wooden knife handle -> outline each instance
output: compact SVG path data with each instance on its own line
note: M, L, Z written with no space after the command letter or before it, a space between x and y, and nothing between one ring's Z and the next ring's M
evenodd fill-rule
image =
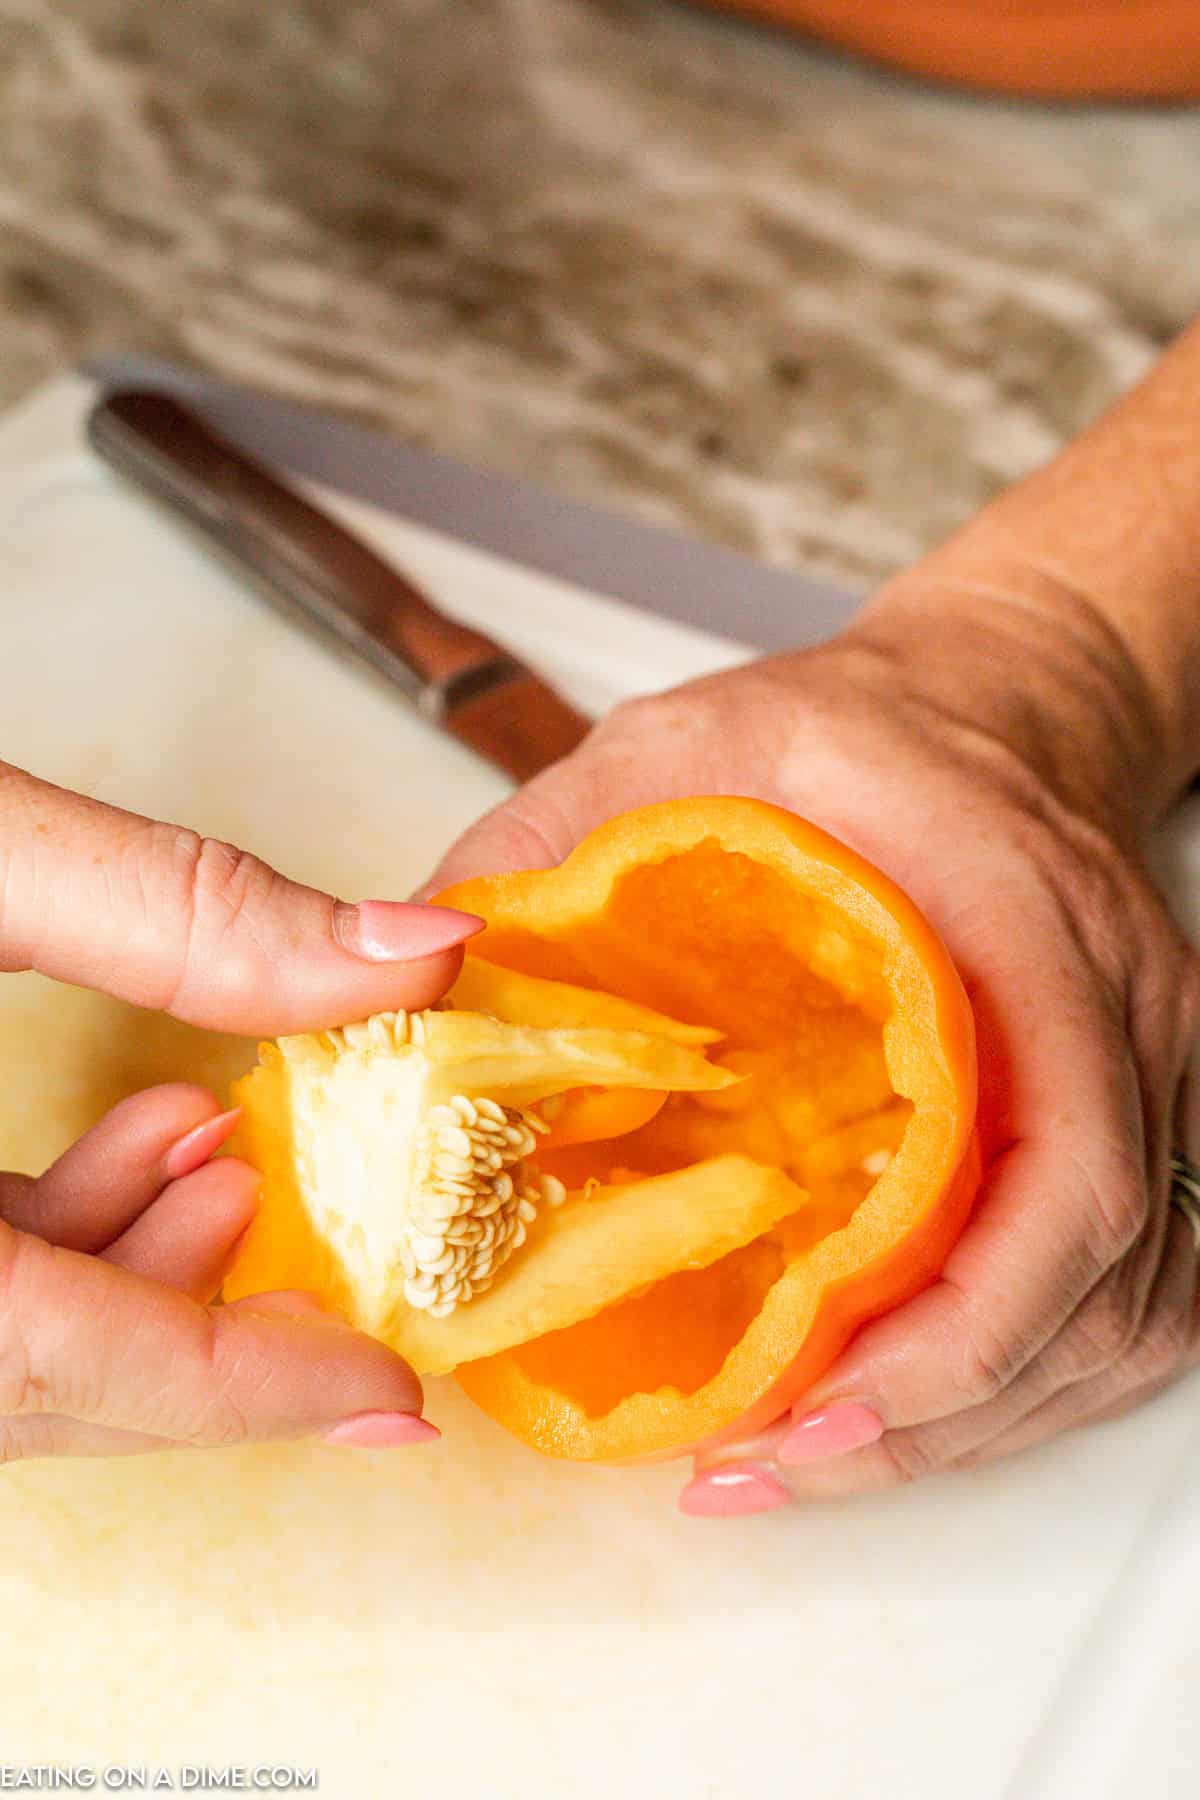
M491 638L443 614L409 579L319 507L222 438L172 397L162 392L131 390L109 394L92 410L88 438L105 459L189 520L240 566L265 582L277 604L321 628L395 681L429 716L520 780L574 748L591 724Z

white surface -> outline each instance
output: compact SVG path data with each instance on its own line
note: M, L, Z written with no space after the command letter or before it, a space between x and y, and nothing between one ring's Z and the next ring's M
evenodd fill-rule
M538 1460L473 1412L451 1384L433 1384L428 1411L447 1431L435 1450L368 1457L312 1447L9 1469L0 1483L2 1762L317 1764L326 1800L435 1795L523 1800L757 1795L765 1790L842 1800L1113 1800L1132 1793L1182 1800L1200 1788L1192 1705L1196 1674L1200 1451L1194 1383L1129 1419L1001 1467L876 1500L723 1524L682 1520L672 1508L680 1470L590 1471ZM0 753L58 781L246 843L298 875L350 895L405 893L457 830L504 791L501 781L434 734L378 685L325 657L103 473L77 445L86 385L66 380L0 426ZM718 666L740 654L371 513L344 507L447 605L491 625L591 704ZM22 977L0 980L0 1163L36 1166L115 1091L167 1073L222 1072L243 1051L145 1021L105 1002ZM1200 860L1185 832L1175 861Z

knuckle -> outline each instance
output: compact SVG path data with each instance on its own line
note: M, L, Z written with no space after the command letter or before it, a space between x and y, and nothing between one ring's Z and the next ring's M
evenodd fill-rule
M664 761L669 762L677 745L691 749L704 733L707 707L703 693L695 685L687 688L633 697L622 701L612 708L594 731L592 741L595 749L614 764L627 764L652 753L656 765Z
M1168 1368L1173 1370L1185 1361L1191 1349L1193 1333L1193 1322L1190 1310L1172 1311L1162 1320L1151 1334L1156 1354L1165 1361Z
M995 1398L1007 1388L1019 1372L1023 1362L1000 1336L975 1329L964 1349L961 1384L973 1403L983 1404Z
M556 866L579 838L543 776L539 777L478 820L456 842L416 897L435 897L451 886L494 869L540 869ZM559 766L552 772L557 781Z
M1067 938L1119 989L1128 963L1125 928L1131 906L1139 909L1145 886L1132 874L1127 854L1100 822L1083 816L1078 810L1046 795L1043 785L1025 769L1020 776L1027 785L1027 802L1010 818L1010 831L1040 883L1042 892L1054 907Z
M1160 1313L1140 1332L1125 1357L1125 1369L1136 1385L1141 1386L1161 1380L1176 1373L1183 1365L1191 1348L1192 1322L1190 1314L1181 1307Z
M203 1353L203 1404L200 1416L187 1436L195 1443L214 1448L233 1448L247 1443L253 1436L245 1404L234 1396L233 1389L239 1378L237 1358L230 1355L225 1324L218 1311L206 1313L207 1324Z
M199 1439L206 1448L236 1448L251 1442L251 1435L246 1417L225 1397L206 1420Z
M1072 1379L1082 1378L1106 1369L1125 1355L1137 1339L1141 1322L1136 1297L1122 1267L1120 1274L1104 1279L1076 1315L1072 1335L1074 1339Z
M564 807L560 805L549 783L541 787L535 783L518 791L497 815L496 823L503 842L503 855L513 866L532 867L550 867L559 863L578 835Z
M252 855L220 840L196 838L194 842L190 874L190 896L194 914L203 923L215 921L219 928L237 920L245 908L248 897L260 882L265 867Z
M167 1010L179 1004L197 969L217 962L225 985L249 984L260 972L265 954L255 932L239 929L255 901L266 897L272 884L283 879L256 857L229 844L180 829L175 831L172 853L180 868L183 890L182 950L174 992L162 1002Z
M639 733L644 730L654 730L673 710L671 695L656 693L622 699L609 710L597 728L598 735L607 736L616 734Z
M1130 932L1133 961L1129 1020L1131 1035L1148 1067L1161 1066L1161 1079L1168 1079L1171 1068L1192 1050L1200 1024L1200 957L1182 935L1160 895L1148 898L1143 919L1134 915Z
M1007 1388L1027 1364L1034 1347L1025 1343L1020 1336L1006 1332L988 1323L964 1297L960 1305L959 1314L962 1348L957 1373L957 1386L970 1404L983 1404L995 1398Z
M946 1466L945 1458L931 1432L917 1427L888 1433L880 1440L878 1448L886 1459L894 1485L907 1485L940 1471Z
M1094 1230L1094 1243L1098 1262L1107 1269L1119 1264L1135 1248L1146 1229L1151 1213L1150 1197L1145 1181L1139 1178L1137 1182L1110 1189L1106 1200L1097 1216L1098 1222Z
M1150 1218L1150 1197L1142 1164L1130 1153L1122 1151L1113 1156L1110 1167L1102 1179L1077 1157L1073 1159L1076 1172L1084 1189L1084 1200L1089 1246L1098 1268L1108 1269L1134 1247Z

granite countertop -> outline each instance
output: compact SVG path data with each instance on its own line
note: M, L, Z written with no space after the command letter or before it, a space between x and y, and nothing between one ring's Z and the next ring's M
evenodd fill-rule
M244 0L148 6L141 0L0 0L0 404L90 349L119 346L159 350L392 429L396 434L795 564L867 582L906 561L1092 416L1200 306L1200 112L1043 108L944 93L661 0L310 0L266 8Z

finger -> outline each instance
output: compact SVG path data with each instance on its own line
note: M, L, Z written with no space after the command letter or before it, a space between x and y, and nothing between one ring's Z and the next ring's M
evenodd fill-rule
M1192 1227L1193 1251L1198 1265L1189 1341L1184 1352L1178 1372L1179 1378L1195 1375L1200 1368L1200 1244L1195 1243L1195 1231ZM1092 1422L1101 1423L1124 1416L1157 1395L1164 1385L1161 1381L1153 1381L1129 1390L1113 1403L1104 1406L1094 1414ZM1165 1385L1173 1385L1174 1376ZM1195 1137L1188 1141L1195 1145Z
M143 1454L151 1451L183 1447L162 1438L87 1424L60 1414L39 1414L20 1417L0 1418L0 1465L52 1457L103 1457Z
M415 896L424 901L454 884L477 876L556 867L590 828L570 802L572 771L577 765L574 755L525 786L473 823L456 841Z
M194 1447L159 1436L86 1423L62 1414L41 1413L0 1419L0 1464L51 1457L101 1457L134 1455L167 1449L185 1449ZM313 1296L296 1291L281 1291L259 1295L234 1303L235 1307L296 1317L328 1317L326 1310Z
M222 1158L173 1183L103 1252L104 1260L206 1302L218 1291L236 1244L255 1216L261 1178L253 1168L232 1158Z
M693 751L695 742L694 698L683 688L672 727L666 720L661 699L654 702L653 726L647 738L649 718L637 703L615 709L590 735L584 744L481 818L456 841L419 894L434 896L450 885L482 875L557 866L588 833L622 811L678 792L678 773L684 762L672 739L672 732ZM724 791L715 776L701 791Z
M453 884L483 875L556 866L589 832L630 808L686 794L745 794L744 780L729 766L728 733L703 727L710 691L719 692L720 676L698 680L616 707L595 726L583 744L474 824L452 847L418 895L433 896ZM762 777L768 784L759 797L788 801L770 773L783 743L763 742Z
M1164 1202L1160 1266L1137 1332L1126 1347L1129 1353L1106 1380L1083 1381L1073 1393L1056 1395L1039 1409L1032 1409L1005 1434L989 1442L981 1461L1002 1453L1014 1453L1042 1439L1060 1418L1058 1429L1120 1417L1149 1400L1180 1376L1200 1366L1200 1246L1191 1222ZM1188 1043L1173 1112L1173 1139L1194 1159L1200 1142L1200 1085L1197 1081L1197 1045Z
M990 1455L994 1443L1015 1440L1015 1434L1035 1415L1052 1419L1056 1402L1064 1420L1094 1402L1081 1396L1105 1392L1114 1368L1156 1327L1148 1318L1153 1298L1160 1295L1163 1258L1172 1253L1176 1237L1169 1223L1168 1178L1162 1147L1169 1135L1186 1146L1196 1143L1196 1096L1190 1068L1194 1056L1189 1019L1171 1032L1166 1008L1160 1010L1161 1041L1155 1054L1170 1076L1148 1085L1143 1068L1140 1086L1143 1108L1151 1111L1145 1137L1154 1145L1151 1189L1156 1198L1135 1244L1099 1281L1053 1337L992 1399L905 1428L893 1429L854 1456L821 1455L822 1439L853 1415L853 1409L835 1408L828 1419L804 1405L799 1430L793 1434L789 1421L725 1451L729 1460L780 1459L783 1479L795 1498L820 1498L887 1487ZM1163 1126L1174 1110L1176 1124L1172 1135ZM1175 1093L1174 1109L1160 1096Z
M1055 1400L1113 1380L1112 1371L1149 1326L1147 1320L1167 1231L1164 1203L1146 1237L1145 1254L1140 1246L1102 1279L1047 1346L990 1400L907 1428L890 1429L856 1455L808 1455L813 1427L786 1420L772 1428L769 1438L741 1445L742 1458L769 1455L781 1465L777 1472L795 1498L826 1498L889 1488L985 1458L994 1443L1002 1441ZM846 1408L834 1408L832 1418L844 1416ZM817 1437L827 1416L818 1414Z
M1127 1255L1146 1227L1150 1206L1145 1171L1140 1088L1119 1017L1102 1002L1102 989L1079 971L1078 949L1069 928L1022 905L1005 917L1016 895L992 903L989 938L960 959L966 965L978 1022L984 1141L991 1153L975 1212L934 1286L861 1331L828 1373L793 1409L793 1424L812 1468L803 1481L813 1492L857 1491L856 1484L887 1485L900 1477L879 1441L883 1433L909 1429L986 1405L1003 1393L1057 1334L1108 1270ZM714 1446L697 1458L697 1476L732 1461L775 1456L785 1434L775 1428L765 1438ZM1028 954L1032 933L1041 951L1035 963ZM1029 1013L1030 994L1039 996L1036 1016Z
M206 1089L188 1084L171 1084L140 1092L119 1103L100 1122L70 1147L41 1178L10 1191L0 1189L0 1215L9 1225L68 1248L96 1254L125 1230L160 1194L174 1170L187 1172L171 1153L180 1145L185 1160L190 1150L211 1154L221 1139L202 1142L192 1134L223 1116L218 1103Z
M1187 1031L1180 1078L1176 1090L1168 1150L1180 1149L1193 1163L1200 1162L1200 1039L1196 1034L1195 995L1193 989L1191 1010L1185 1021ZM1200 1367L1200 1229L1189 1212L1187 1222L1192 1235L1193 1255L1197 1262L1195 1300L1189 1341L1183 1359L1182 1374ZM1118 1416L1159 1389L1154 1386L1124 1397L1096 1417ZM1169 1173L1166 1178L1168 1205L1167 1222L1177 1230L1181 1215L1171 1205L1173 1179ZM1189 975L1195 976L1198 960L1193 956L1190 960Z
M963 1463L972 1466L1024 1451L1063 1431L1091 1423L1153 1396L1196 1365L1200 1304L1198 1297L1198 1261L1193 1230L1189 1222L1172 1208L1169 1221L1167 1248L1140 1334L1125 1356L1101 1375L1059 1392L1008 1432L1000 1435Z
M419 1414L423 1397L417 1376L388 1348L331 1320L221 1307L211 1310L134 1272L54 1247L32 1237L3 1230L0 1234L0 1416L59 1412L88 1423L196 1444L222 1444L323 1433L358 1413Z
M1170 1204L1169 1150L1176 1144L1194 1156L1200 1133L1196 1086L1195 970L1185 966L1178 983L1165 983L1161 971L1139 983L1139 1003L1131 1013L1145 1012L1149 991L1157 998L1157 1032L1142 1031L1139 1058L1150 1190L1156 1198L1141 1236L1126 1258L1101 1280L1039 1358L1017 1378L1005 1400L964 1416L956 1430L954 1421L931 1429L942 1442L919 1444L918 1461L928 1450L939 1467L992 1454L991 1444L1016 1441L1016 1433L1037 1415L1044 1420L1061 1415L1064 1430L1080 1415L1103 1417L1127 1405L1124 1399L1109 1403L1112 1391L1125 1395L1129 1370L1154 1351L1164 1328L1164 1301L1173 1306L1163 1264L1173 1261L1186 1290L1190 1257ZM892 1453L909 1463L911 1445L892 1439ZM1149 1396L1161 1382L1137 1390Z
M74 795L0 763L0 969L31 969L202 1025L236 1033L273 1035L318 1028L388 1009L416 1009L431 1004L449 988L461 962L461 944L482 925L469 915L384 901L347 905L287 879L244 851Z
M1057 1333L1100 1279L1134 1246L1149 1216L1141 1089L1124 1034L1124 1022L1079 964L1073 938L1052 920L1038 926L1039 955L1030 956L1030 919L1022 929L997 909L996 923L1006 946L975 966L972 997L978 1030L982 1127L991 1152L974 1214L948 1257L940 1280L917 1298L868 1327L804 1400L816 1408L848 1394L865 1400L877 1392L888 1428L912 1425L982 1403L1001 1391Z
M730 1449L725 1462L712 1465L683 1491L683 1510L697 1512L764 1510L773 1503L774 1488L799 1501L828 1500L893 1488L930 1474L978 1466L1032 1447L1064 1431L1119 1414L1154 1395L1200 1361L1200 1285L1197 1278L1197 1253L1191 1226L1173 1211L1164 1228L1162 1252L1144 1311L1133 1337L1117 1354L1088 1352L1098 1335L1095 1321L1085 1327L1083 1312L1057 1343L994 1402L914 1429L891 1431L858 1451L795 1467L785 1460L790 1420ZM1082 1373L1092 1360L1096 1372Z
M899 1479L906 1480L942 1470L978 1456L1055 1399L1113 1379L1113 1371L1154 1327L1151 1311L1160 1292L1164 1258L1174 1253L1167 1172L1163 1167L1157 1175L1157 1192L1140 1236L1128 1253L1105 1274L1045 1347L992 1400L907 1429L889 1432L883 1445ZM785 1437L782 1453L786 1462L789 1452Z
M1043 1398L1038 1384L1055 1379L1062 1367L1038 1369L1033 1359L1057 1336L1096 1280L1096 1263L1072 1251L1068 1233L1080 1231L1080 1207L1095 1204L1089 1187L1075 1197L1062 1222L1051 1208L1022 1205L1031 1181L1050 1181L1051 1167L1033 1155L1003 1158L981 1200L981 1214L967 1230L981 1237L970 1278L957 1276L954 1252L939 1283L862 1332L819 1387L832 1389L825 1400L814 1390L767 1432L710 1449L696 1459L697 1477L729 1463L791 1459L785 1479L793 1495L822 1498L889 1488L938 1465L939 1456L998 1430ZM1038 1322L1049 1319L1058 1327L1042 1336Z
M1163 1389L1164 1383L1154 1382L1137 1387L1123 1394L1121 1398L1097 1411L1089 1422L1099 1424L1124 1417L1158 1395ZM1194 1376L1200 1368L1200 1280L1198 1280L1191 1327L1191 1339L1176 1377L1165 1383L1168 1387L1174 1385L1174 1380Z
M1142 1173L1120 1143L1089 1145L1087 1162L1069 1160L1052 1138L1017 1145L1000 1158L985 1181L976 1216L947 1260L942 1277L920 1296L864 1329L832 1370L799 1404L800 1415L828 1411L847 1398L872 1405L888 1429L910 1426L980 1406L1001 1394L1058 1333L1142 1226ZM1107 1094L1104 1104L1109 1113L1129 1095ZM1135 1144L1139 1127L1126 1119Z

